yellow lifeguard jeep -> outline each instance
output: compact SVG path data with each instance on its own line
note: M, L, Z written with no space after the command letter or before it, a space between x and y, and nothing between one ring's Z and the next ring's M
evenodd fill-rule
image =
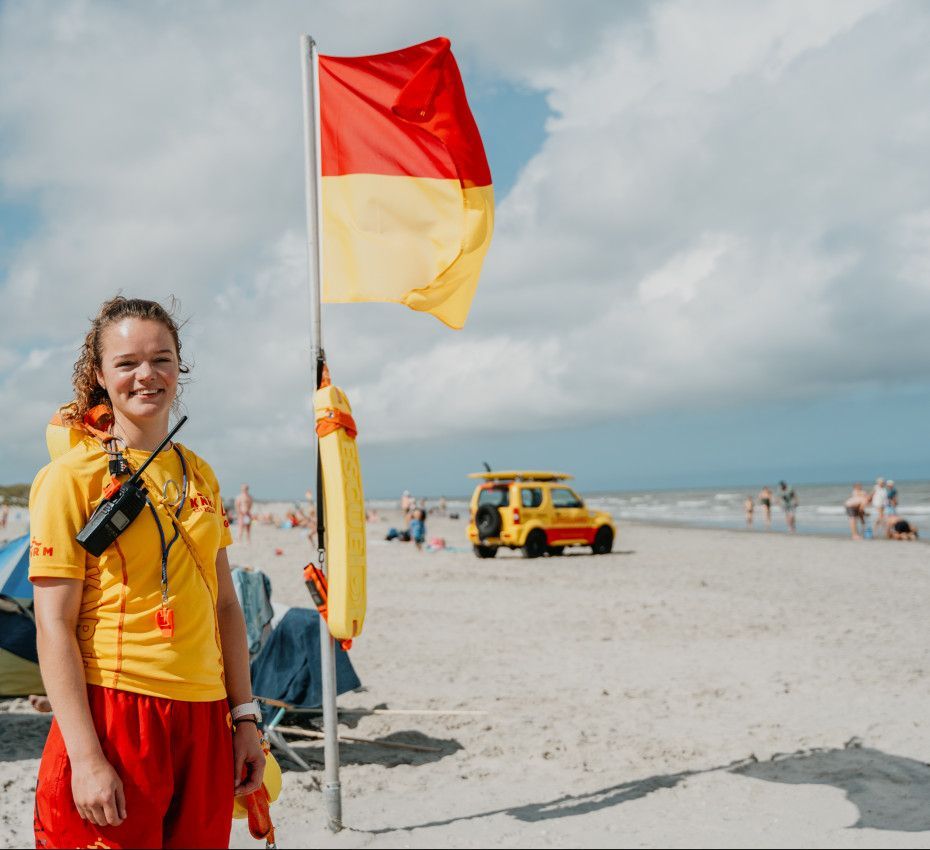
M590 546L595 554L605 554L611 552L616 530L609 513L588 511L582 499L570 488L563 483L573 477L561 473L538 471L490 471L468 475L483 481L475 489L470 504L470 521L467 532L478 558L494 558L499 548L521 549L524 557L535 558L544 555L561 555L566 546Z

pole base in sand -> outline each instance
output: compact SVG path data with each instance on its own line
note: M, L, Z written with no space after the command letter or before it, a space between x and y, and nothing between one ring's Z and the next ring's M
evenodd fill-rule
M327 824L330 831L334 833L338 833L343 829L341 805L341 783L327 783L322 790L322 794L325 808L327 815Z

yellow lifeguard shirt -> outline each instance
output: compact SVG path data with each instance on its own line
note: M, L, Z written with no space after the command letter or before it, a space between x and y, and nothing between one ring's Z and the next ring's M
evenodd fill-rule
M202 574L181 536L171 547L168 562L169 604L174 613L174 636L165 638L155 620L161 605L161 544L154 518L148 506L97 559L76 543L76 536L102 500L102 494L110 479L106 454L95 440L87 438L41 470L33 482L30 498L30 579L49 577L76 579L84 583L77 633L87 683L138 693L187 701L213 701L226 697L216 614L217 582L215 562L218 551L232 542L217 480L209 464L178 443L187 465L188 483L180 518L198 552L206 574ZM182 464L175 450L164 449L144 472L155 504L168 480L183 484ZM150 456L147 452L129 449L123 454L134 471ZM157 510L167 543L176 532L164 507ZM168 485L168 499L176 500L179 490Z

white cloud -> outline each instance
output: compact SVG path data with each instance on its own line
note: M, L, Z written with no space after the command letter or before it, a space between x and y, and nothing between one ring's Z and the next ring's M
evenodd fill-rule
M697 293L697 286L714 271L720 258L733 246L734 240L726 234L703 234L695 247L673 256L658 269L650 273L640 281L638 288L640 301L644 304L669 297L677 297L684 303L691 301Z
M186 400L193 416L186 439L243 476L256 455L281 457L308 440L309 370L297 33L312 30L330 53L366 53L447 33L462 65L546 92L553 111L544 145L499 207L497 232L469 325L459 336L393 304L327 307L325 341L338 382L350 388L365 440L383 441L475 431L544 428L593 418L807 396L862 382L927 378L930 268L926 247L930 179L923 164L930 141L930 11L919 3L660 3L644 6L517 2L456 7L433 3L177 4L151 6L84 3L6 4L0 12L1 177L6 195L36 201L42 224L20 247L1 286L5 351L46 351L40 380L8 368L0 380L0 399L17 411L14 436L23 440L66 394L74 343L94 306L117 289L162 299L176 293L191 320L184 339L197 367Z

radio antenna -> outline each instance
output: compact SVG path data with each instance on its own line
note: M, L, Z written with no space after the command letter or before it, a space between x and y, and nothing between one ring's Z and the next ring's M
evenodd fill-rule
M184 415L158 446L134 474L126 481L124 486L129 485L134 485L144 471L155 458L171 440L188 419L187 415Z

